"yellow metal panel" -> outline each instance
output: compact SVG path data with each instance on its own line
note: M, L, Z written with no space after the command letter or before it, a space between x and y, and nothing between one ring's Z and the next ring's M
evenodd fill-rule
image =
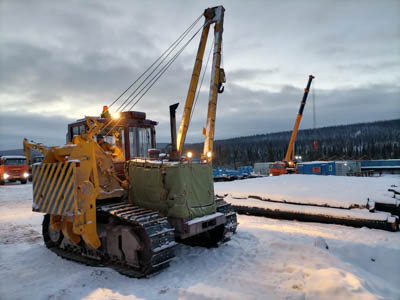
M32 209L35 211L66 216L70 216L74 214L73 206L73 202L76 201L74 194L75 184L74 186L76 162L60 162L58 163L46 163L34 166L33 171L33 175L35 179L33 183L34 192L33 199L34 204Z
M193 69L192 76L187 96L178 134L177 139L177 149L180 157L182 153L185 140L189 125L194 99L196 92L199 78L202 66L202 61L204 54L205 49L210 26L208 20L206 20L203 29L199 46L194 67Z
M66 198L70 197L74 197L72 193L68 194L67 192L67 197L65 196L64 191L69 191L71 188L73 184L73 180L64 180L60 189L63 192L58 193L55 201L59 204L50 212L59 215L60 215L63 209ZM68 168L68 170L66 174L66 179L67 177L68 179L72 172L73 168ZM68 199L67 198L67 202L72 200Z
M50 165L48 164L41 164L43 165L33 167L33 188L34 198L41 189L45 181L44 178L48 177L47 176L47 174L50 168ZM39 175L38 173L39 171Z
M224 7L217 7L218 19L215 25L214 30L214 46L213 61L211 77L208 107L207 117L206 124L206 132L204 145L203 150L203 157L207 159L207 153L212 153L213 149L215 126L217 104L218 94L218 87L220 83L225 80L221 77L222 72L220 68L221 62L222 36L223 31Z
M39 198L37 203L40 207L43 203L43 201L48 192L48 189L51 179L56 168L56 164L50 164L49 169L50 170L48 176L45 178L42 179L45 181L43 188L39 191Z
M60 163L58 164L57 165L56 170L54 174L51 179L51 182L49 187L49 191L46 195L44 199L45 207L44 205L44 209L46 212L49 208L49 207L50 202L53 206L54 205L54 201L49 201L50 199L53 200L54 198L54 193L57 187L61 184L62 180L55 180L59 178L57 178L60 174L60 169L61 171L63 164L65 167L65 164Z

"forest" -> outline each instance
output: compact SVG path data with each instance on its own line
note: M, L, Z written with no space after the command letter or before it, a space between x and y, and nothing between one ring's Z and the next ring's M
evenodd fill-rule
M311 129L299 130L295 145L295 155L302 156L302 161L323 160L361 160L400 158L400 119L385 121L379 121L368 123L361 123L348 125L334 126ZM285 156L292 131L280 132L241 137L215 141L214 147L213 162L214 166L230 166L235 168L245 165L252 165L256 162L269 162L282 160ZM195 153L201 153L202 149L202 144L189 144L184 148Z

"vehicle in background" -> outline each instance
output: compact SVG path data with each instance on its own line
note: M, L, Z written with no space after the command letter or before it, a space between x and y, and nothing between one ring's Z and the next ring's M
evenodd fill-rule
M273 162L257 162L259 163L254 163L254 172L258 175L264 175L266 176L270 175L270 169L273 164Z
M287 165L285 162L281 162L280 161L273 163L270 168L269 173L270 171L270 176L277 176L285 174L287 174Z
M312 80L314 79L314 75L309 75L309 79L306 88L305 88L303 97L301 101L300 108L298 113L296 119L292 133L289 143L286 155L283 161L276 162L271 166L270 171L270 176L276 176L284 174L290 174L297 173L297 159L294 153L294 146L296 139L299 127L303 114L304 109L306 102L310 89Z
M214 181L218 182L219 181L230 181L243 179L260 177L260 175L257 175L254 171L252 166L242 166L235 170L230 167L224 168L226 167L217 167L217 168L213 170L213 177Z
M26 184L29 176L29 168L26 162L26 156L0 156L0 184L3 185L7 182L14 182L19 181L23 184Z

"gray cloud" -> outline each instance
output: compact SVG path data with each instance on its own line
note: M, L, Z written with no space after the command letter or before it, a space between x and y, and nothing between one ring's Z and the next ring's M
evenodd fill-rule
M317 75L314 84L317 90L317 117L319 126L397 118L400 114L398 103L400 96L399 78L400 56L400 1L348 1L340 3L327 1L253 1L246 3L239 1L222 1L226 9L224 32L223 62L228 82L218 104L216 138L221 138L291 129L308 75ZM75 118L98 114L103 104L109 104L208 6L215 5L214 1L191 2L189 6L186 1L117 1L72 1L67 4L62 1L3 1L0 10L0 80L1 148L8 149L20 144L24 136L51 144L63 143L67 124ZM160 141L169 141L168 105L180 101L178 117L180 117L188 88L198 42L197 37L148 94L133 109L147 112L149 118L159 121L158 136ZM200 141L206 116L209 79L206 75L188 136L188 141ZM312 127L311 104L307 105L301 128Z
M22 142L25 137L49 146L61 145L66 142L67 124L74 120L64 117L56 116L44 116L40 114L32 114L21 112L6 113L0 112L0 150L14 149L18 149L22 148Z
M250 80L258 78L262 76L263 77L278 73L279 69L278 68L264 69L252 69L248 68L250 69L238 69L228 73L231 81L235 82L243 80Z
M254 91L235 85L231 84L219 98L216 127L216 139L222 139L232 137L286 130L291 130L300 104L300 100L303 94L303 90L292 86L285 87L281 92L273 93L266 91ZM398 107L399 91L388 86L370 86L372 87L338 91L317 90L316 98L317 120L317 126L324 126L373 121L378 119L392 119L400 117L400 108ZM75 120L70 118L49 116L20 112L18 113L0 113L0 140L7 142L0 145L1 150L20 147L23 138L25 137L51 145L64 144L67 124ZM169 142L169 132L168 105L174 103L173 99L164 99L159 108L152 111L147 111L147 118L159 121L157 128L158 142ZM207 105L207 92L202 92L199 99L188 134L188 142L194 142L201 141L202 131L205 121ZM312 95L309 96L300 128L312 128ZM181 106L178 115L179 119L183 104L181 100Z

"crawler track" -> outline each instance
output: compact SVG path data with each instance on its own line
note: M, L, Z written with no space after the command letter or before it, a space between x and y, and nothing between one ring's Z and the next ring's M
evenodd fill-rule
M140 240L140 245L141 249L137 251L138 261L138 265L129 264L125 259L114 255L110 255L104 247L107 236L101 237L102 241L102 246L98 249L89 249L82 240L78 245L73 244L63 237L61 232L57 233L58 237L49 227L50 219L50 215L45 215L43 223L43 235L46 246L52 251L61 257L91 266L101 266L110 267L124 275L137 278L144 277L157 272L169 266L169 262L174 256L174 247L176 243L174 239L174 230L170 225L165 217L161 217L157 212L133 206L132 204L121 202L97 207L97 218L98 226L106 225L105 221L114 225L121 225L133 230Z
M234 209L230 203L228 203L221 198L217 198L216 200L217 208L217 212L223 213L224 214L226 218L225 227L224 238L223 242L229 241L231 236L235 233L238 225L237 220L237 215Z

